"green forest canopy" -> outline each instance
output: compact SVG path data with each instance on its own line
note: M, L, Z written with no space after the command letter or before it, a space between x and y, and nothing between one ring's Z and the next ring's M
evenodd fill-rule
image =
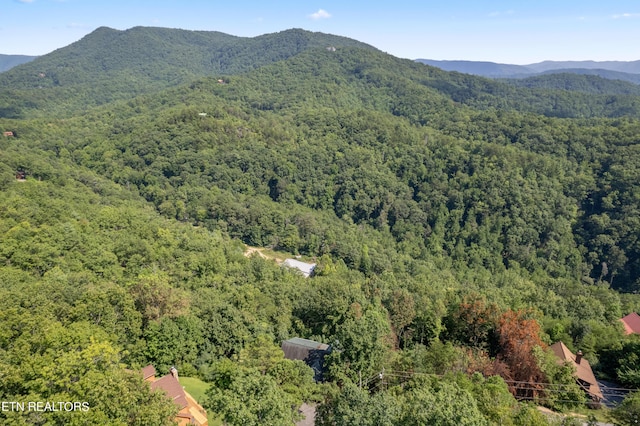
M449 415L443 412L411 412L410 407L459 395L461 422L505 421L523 425L532 415L495 382L495 392L504 398L501 413L483 402L484 379L453 376L440 381L390 382L401 393L366 392L350 387L360 376L373 377L383 368L436 374L497 371L491 360L508 363L506 317L528 324L542 346L560 339L581 350L601 373L637 388L637 344L622 336L619 317L640 308L639 178L637 99L636 95L586 95L556 90L519 89L481 78L444 72L349 43L333 51L324 45L340 40L296 30L266 37L255 51L221 33L214 36L237 65L263 54L265 66L235 68L210 77L195 69L176 81L163 76L156 63L138 84L89 86L97 74L114 83L140 65L122 58L118 73L97 70L51 87L28 88L28 78L40 59L0 76L18 82L0 93L5 114L0 129L15 134L0 141L2 326L0 362L8 373L2 377L3 400L83 397L97 383L118 370L118 386L131 394L130 404L117 413L108 411L109 396L96 396L84 422L148 415L169 418L172 406L155 399L148 413L139 413L139 403L149 397L143 386L122 372L121 365L137 368L152 362L160 372L171 366L214 383L205 406L227 421L247 424L257 415L285 424L296 416L286 409L238 414L225 411L237 395L267 392L274 407L289 407L305 401L324 401L323 422L347 421L372 406L397 405L384 421L421 422ZM328 359L330 388L315 387L305 367L282 359L278 343L292 336L320 339L342 350ZM308 280L257 257L245 258L241 242L306 256L319 262L316 276ZM176 58L199 45L181 32L136 28L129 33L157 41ZM83 41L42 61L54 67L58 57L76 53L79 71L88 64ZM572 378L537 358L542 377L571 386ZM128 35L102 28L84 41ZM540 402L562 409L564 398L546 396ZM54 377L53 370L63 353L64 374ZM298 48L284 54L275 49L295 42ZM112 355L101 363L92 354L99 350ZM472 318L486 318L482 327Z

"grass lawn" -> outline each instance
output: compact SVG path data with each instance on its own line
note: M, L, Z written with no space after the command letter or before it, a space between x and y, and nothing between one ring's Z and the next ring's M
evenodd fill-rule
M197 378L189 377L185 377L179 376L179 382L190 395L194 397L201 406L205 398L205 394L206 390L210 387L210 385ZM209 426L222 426L223 423L221 418L213 417L212 413L207 413L209 422Z
M179 380L180 384L184 387L186 391L194 397L201 405L205 398L205 391L208 389L210 385L197 378L179 376Z

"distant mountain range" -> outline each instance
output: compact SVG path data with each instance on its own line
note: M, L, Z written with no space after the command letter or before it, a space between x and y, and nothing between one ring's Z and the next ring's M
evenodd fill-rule
M437 67L446 71L453 71L493 78L524 78L544 74L556 73L560 72L565 73L596 75L608 79L615 79L640 84L640 60L627 62L619 61L547 61L526 65L518 65L476 61L442 61L426 59L417 59L418 62Z
M518 72L521 66L484 63L479 67L487 74L503 68L499 79L446 71L411 60L396 58L362 42L340 36L295 29L248 38L216 32L194 31L152 27L137 27L122 31L102 26L75 43L0 73L0 117L13 118L67 116L118 100L128 99L188 83L197 86L203 77L229 83L241 75L260 80L259 89L239 97L252 100L264 110L279 107L270 99L278 97L278 93L266 94L267 89L280 85L280 91L290 90L283 85L298 77L291 75L290 67L303 69L304 76L297 87L307 89L304 81L324 78L330 81L365 81L371 84L364 93L359 85L342 85L339 91L341 99L347 103L372 96L367 91L376 90L383 92L368 107L394 105L395 114L407 110L415 110L425 101L446 104L453 102L476 108L494 108L532 112L555 117L597 117L640 116L640 85L617 80L608 80L599 76L568 73L513 79L503 78ZM316 97L327 91L318 88L304 96ZM467 66L465 70L468 74L474 67ZM621 71L606 71L617 76Z
M37 56L17 55L8 55L0 54L0 72L6 71L18 65L29 62L37 58Z
M569 69L599 69L615 71L634 74L640 74L640 60L636 61L631 61L627 62L623 61L551 61L545 61L538 63L527 65L525 66L537 72L543 72L552 70Z

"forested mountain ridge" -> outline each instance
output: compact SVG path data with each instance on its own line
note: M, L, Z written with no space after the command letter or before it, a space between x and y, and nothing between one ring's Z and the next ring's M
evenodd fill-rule
M534 70L524 65L519 65L505 64L486 61L445 60L417 59L414 61L439 68L446 71L452 71L495 78L503 78L514 77L518 75L528 75L534 73Z
M79 41L0 75L0 117L68 116L94 106L177 85L205 76L220 77L243 72L314 50L319 54L328 48L363 48L363 63L371 63L379 77L354 64L349 70L342 66L340 73L370 73L370 78L383 78L388 81L409 79L412 83L434 88L455 102L462 102L476 108L512 109L559 117L611 117L640 115L640 103L632 91L578 93L570 96L556 84L540 88L515 88L511 85L477 77L440 71L383 54L370 46L347 38L295 29L251 38L242 38L216 32L205 32L143 27L120 31L102 27ZM405 85L404 91L410 99L411 87Z
M570 68L591 69L602 69L635 74L640 74L640 60L633 61L545 61L528 65L527 66L539 72L545 72L551 70L557 70Z
M616 71L597 69L579 69L567 68L569 69L557 70L553 70L545 71L539 74L541 76L562 73L567 73L579 75L584 75L597 76L609 80L625 81L636 85L640 84L640 74L623 73Z
M636 122L542 120L537 115L474 108L452 102L446 92L438 91L440 71L409 63L401 78L393 73L403 61L379 53L345 49L332 53L322 48L220 83L212 78L100 110L66 124L49 128L46 146L58 152L66 149L85 165L109 173L109 177L124 185L135 182L147 199L176 217L195 217L226 222L225 229L253 245L272 245L282 238L284 229L258 230L251 227L252 216L236 217L251 197L263 197L272 207L292 203L390 231L400 241L411 238L417 252L424 253L432 242L438 241L433 255L443 250L451 257L460 246L459 261L470 262L469 246L487 230L498 239L488 254L494 269L516 262L533 271L540 267L561 268L553 274L599 280L602 261L609 264L607 276L618 288L636 289L638 255L629 216L618 209L638 209L633 199ZM282 247L321 256L333 243L318 247L307 245L312 234L323 235L311 228ZM196 178L195 186L220 188L208 207L200 190L180 196L187 205L176 210L177 190ZM600 202L611 180L602 168L617 170L622 161L626 174L613 179L621 205ZM591 219L604 213L618 225L614 240L599 240L612 231L591 226ZM499 173L486 181L496 163L487 163L484 157L495 149L511 179ZM339 254L351 267L360 265L360 248ZM552 243L565 247L554 262L548 263L549 252L544 247ZM361 146L356 157L338 160L335 152L352 153L355 134ZM15 128L21 138L33 138L39 130L22 126ZM222 195L227 191L239 202L237 211L229 209L233 204ZM509 191L531 190L526 201ZM433 182L444 179L448 184L434 193ZM498 190L493 200L482 200L480 194ZM524 217L534 204L543 211ZM360 168L374 172L369 179L362 178ZM303 150L299 147L300 141L317 141ZM63 143L68 130L79 136ZM306 164L314 158L321 159L315 169ZM616 141L606 142L612 130L617 133ZM356 159L375 158L368 166ZM494 200L520 199L517 209L512 202ZM224 214L216 207L221 203L227 204ZM623 258L612 254L622 247ZM439 163L423 170L424 163ZM512 161L519 166L514 169L507 166ZM452 205L450 197L462 197ZM477 261L487 265L489 257ZM297 225L288 229L298 234ZM460 217L449 216L459 210Z
M580 406L586 399L569 371L544 352L545 345L561 339L574 350L581 349L600 373L637 388L637 341L622 336L620 316L639 309L639 225L640 121L620 104L637 97L597 97L551 90L518 89L499 82L438 70L365 47L347 46L329 50L322 44L246 72L219 74L138 93L121 91L122 99L79 111L23 110L23 118L0 118L0 131L13 133L0 139L0 303L0 362L3 400L78 398L85 395L95 409L75 421L95 425L117 420L137 424L161 423L171 415L171 404L150 396L122 364L134 370L152 362L160 372L175 364L182 374L199 376L211 385L204 403L211 415L232 424L292 424L301 401L319 401L318 424L483 424L540 425L551 423L511 394L560 410ZM327 385L314 385L312 371L302 363L283 359L280 341L295 336L331 343L337 350L327 360ZM242 243L267 247L317 261L316 276L307 279L259 257L245 258ZM28 422L27 414L2 412L0 419ZM57 93L55 88L42 88L43 99ZM56 425L75 418L60 412ZM78 106L89 95L74 94ZM115 404L125 390L126 404Z
M396 158L400 153L385 153L390 147L377 143L366 150L375 148L376 157L384 153L383 169L378 172L380 177L388 175L379 195L374 196L369 189L346 189L354 183L344 179L345 175L357 177L357 166L345 164L348 168L339 174L326 170L315 178L299 172L293 172L294 181L282 174L277 165L291 155L286 141L302 137L306 139L340 135L341 144L348 141L347 133L335 126L344 121L340 116L351 117L344 125L355 126L352 132L359 134L374 122L385 123L388 119L391 126L394 116L403 118L402 126L410 125L405 132L413 133L412 139L404 141L414 158L417 154L416 149L424 149L423 139L432 129L443 133L428 145L427 153L436 148L445 134L466 141L464 151L471 149L471 143L505 144L505 150L515 146L521 153L516 154L516 158L528 152L533 152L542 156L553 155L553 170L563 170L562 175L545 176L553 179L548 183L565 189L548 192L544 198L552 194L561 194L569 199L552 201L555 207L549 206L548 218L538 217L540 229L535 231L538 236L532 240L535 246L541 243L540 235L556 235L552 238L569 238L574 241L574 251L581 244L591 248L595 257L587 262L593 270L585 275L598 280L602 261L617 266L609 271L617 276L616 285L634 285L636 267L624 267L626 262L636 262L634 239L629 240L628 248L633 252L625 252L624 263L611 262L609 252L619 250L619 245L597 247L590 227L574 233L571 227L564 227L562 233L543 229L551 224L550 217L565 217L567 224L577 224L578 218L577 213L583 211L589 213L580 221L586 221L590 214L602 214L602 207L584 209L583 205L600 202L592 197L600 192L598 183L594 180L587 189L577 192L572 189L575 185L570 182L576 179L586 179L582 172L583 167L597 167L603 161L609 162L618 156L617 152L627 148L614 146L604 148L600 127L608 123L574 126L571 122L555 121L541 121L533 116L516 113L509 115L463 107L454 103L444 94L431 86L437 86L441 80L437 78L441 72L434 69L421 69L422 65L412 64L406 68L401 79L393 73L403 61L379 53L345 49L337 52L331 52L321 49L261 69L246 75L231 78L224 84L219 84L215 79L198 82L159 95L142 98L133 103L91 115L74 125L70 122L58 130L50 129L48 138L64 138L64 133L69 131L87 136L74 139L81 145L69 144L52 146L55 150L70 149L74 152L79 148L92 150L95 165L105 170L118 170L118 182L138 182L149 200L172 211L176 202L171 194L184 178L182 167L192 168L190 156L179 158L171 154L160 155L169 163L162 163L153 157L132 168L137 163L123 162L124 158L117 160L121 155L107 155L108 145L91 143L87 141L111 139L125 155L134 146L122 145L122 140L145 141L151 144L149 128L155 128L164 134L165 119L175 123L171 127L178 126L170 133L173 140L205 138L202 145L181 148L195 155L201 149L208 149L210 142L206 142L207 132L201 133L199 122L206 127L212 118L197 118L201 112L212 117L221 116L223 122L238 121L239 135L224 137L230 142L247 132L252 142L256 136L262 145L275 138L279 142L257 158L251 153L256 147L251 145L245 147L244 160L224 161L228 149L238 155L244 145L235 143L218 146L216 150L223 149L222 156L215 155L212 163L202 167L210 167L214 164L229 170L222 175L213 171L198 177L199 185L215 185L220 188L224 188L244 197L255 193L270 197L271 201L283 201L281 193L288 199L309 208L324 210L328 209L341 218L345 213L356 223L367 222L383 229L386 225L401 240L400 226L418 225L414 235L430 235L432 227L437 227L437 217L433 216L424 223L424 211L433 214L441 208L452 209L444 203L437 208L418 207L420 203L433 203L434 198L418 196L420 182L426 178L408 177L419 172L404 165L402 171L394 169L404 162ZM276 231L271 238L261 230L262 237L256 238L250 236L248 224L236 218L237 228L232 230L234 235L242 236L247 242L259 245L268 245L273 237L281 238L280 231ZM306 167L298 162L300 158L315 158L334 157L327 150L329 145L320 145L312 149L304 156L299 152L292 157L294 170ZM159 164L163 164L156 178L167 182L160 185L163 190L150 190L148 183L138 177L127 177L129 172L146 175ZM190 216L196 211L204 209L204 219L213 214L225 222L229 219L200 204L204 202L202 195L192 199L187 195L187 207L192 203ZM413 210L417 217L398 221L398 212L389 217L389 209L397 209L399 195L410 209L404 215ZM519 264L525 260L533 268L542 259L538 253L531 258L522 257L523 249L519 243L505 252L517 256ZM453 236L449 228L443 235L450 255L460 236ZM621 137L633 139L634 124L620 124L618 131L622 129ZM505 247L509 238L513 238L514 228L503 228L500 246ZM111 128L100 124L98 129L86 120L98 123L114 122L106 117L118 117ZM359 264L359 254L351 253L347 262L354 267ZM479 161L486 147L480 145L470 162ZM34 134L34 130L17 127L17 132L27 138ZM307 132L316 132L320 123L322 128L334 129L330 132L312 136ZM582 139L586 141L600 140L594 147L580 146ZM102 157L109 157L119 163L100 165ZM570 275L580 278L580 268L573 264ZM416 240L418 252L425 249L425 241ZM565 260L578 255L576 251L561 262L562 268L569 267ZM383 195L397 185L397 196ZM566 204L565 213L553 213L558 207ZM626 238L629 229L622 234L617 230L617 238ZM463 212L480 200L474 201L470 199ZM258 175L245 173L248 170L263 170ZM450 183L456 186L460 184L460 179L449 179ZM471 217L465 212L460 227ZM253 112L247 118L239 111L248 110ZM561 132L568 132L574 140L566 139ZM506 211L510 223L517 218ZM635 191L632 186L620 194L627 198L626 191ZM225 111L235 104L238 112ZM367 113L358 119L365 109L379 111ZM315 249L308 249L310 254L323 254ZM315 181L320 187L314 188L306 186ZM627 221L632 218L620 215L618 220ZM309 196L321 188L325 192ZM389 130L379 129L377 133L389 133ZM442 171L448 175L452 173L447 167ZM95 129L89 134L81 128ZM257 164L256 161L268 161L270 164ZM335 164L335 160L328 160L325 164ZM466 171L458 166L451 166L460 171ZM291 248L300 250L296 242ZM610 214L618 209L612 205ZM294 188L303 192L297 196ZM506 256L495 265L506 261ZM421 78L422 85L414 83ZM470 242L462 240L463 247ZM250 117L257 114L256 122ZM326 153L315 152L322 148ZM339 151L347 148L333 147ZM520 172L526 174L530 172L526 169ZM565 176L570 171L576 175ZM191 105L185 109L179 105ZM393 184L399 177L403 180ZM158 144L166 138L160 137ZM228 212L234 216L239 212ZM221 109L221 103L228 106ZM549 129L545 136L543 129ZM446 157L452 154L440 153ZM633 155L625 161L632 161ZM530 159L529 164L537 164ZM593 175L587 179L597 179ZM366 185L364 180L358 185ZM567 160L574 164L565 164ZM447 162L455 160L450 157ZM528 224L533 225L530 218ZM632 185L630 180L626 185ZM380 204L385 199L389 200Z
M564 62L548 61L526 65L517 65L480 61L468 61L416 59L416 62L427 64L448 71L455 71L470 74L493 78L506 79L526 78L548 74L566 74L564 73L595 75L608 79L627 81L636 84L640 83L640 61L623 62L619 61L598 62L594 61L570 61Z
M502 81L507 81L515 86L521 87L551 89L557 89L591 94L608 95L632 95L636 96L640 95L640 75L637 76L634 83L619 79L604 78L598 75L594 75L586 73L580 73L581 70L568 70L561 73L556 71L552 72L548 72L541 75L519 79L501 80Z
M574 118L640 116L640 97L633 91L618 90L620 94L605 92L593 94L595 90L571 93L558 87L523 88L490 79L453 72L445 72L433 67L426 66L407 60L396 58L381 52L346 48L336 52L309 51L291 59L291 62L267 66L263 71L251 74L251 78L260 80L260 91L271 91L284 84L299 87L305 87L304 79L308 72L313 72L314 80L322 77L354 83L343 87L347 92L360 88L363 92L359 96L360 102L369 102L373 99L378 102L377 107L399 114L402 109L409 111L415 121L417 112L422 112L422 124L426 123L431 112L430 102L434 102L446 109L456 103L463 104L477 110L497 109L507 111L529 112L553 117ZM304 64L305 73L297 75L288 71L287 79L272 80L271 72L282 73L281 69L297 70L296 63ZM374 90L374 94L365 94L369 90ZM310 62L316 69L311 71ZM383 98L386 104L379 102Z
M84 110L89 105L96 105L187 82L197 77L226 75L242 72L293 56L309 49L350 46L372 49L369 45L344 37L295 29L249 38L239 37L212 31L191 31L165 28L137 27L121 31L102 26L75 43L38 58L33 62L0 74L0 116L17 116L19 107L50 114L65 114Z
M272 62L288 58L310 48L337 46L357 46L363 48L374 48L363 43L343 37L294 29L250 38L234 36L214 31L195 31L150 27L136 27L122 31L102 26L75 43L40 57L34 62L2 75L2 83L14 89L21 88L31 89L41 87L71 86L88 83L95 83L103 79L122 78L121 72L126 70L130 73L140 74L140 80L160 80L167 84L175 83L172 78L185 82L184 76L215 76L221 74L232 74L253 69Z

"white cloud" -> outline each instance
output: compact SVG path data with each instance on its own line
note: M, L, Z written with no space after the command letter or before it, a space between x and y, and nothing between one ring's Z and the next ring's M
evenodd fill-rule
M18 0L18 2L23 3L31 3L35 0Z
M612 16L613 19L635 18L640 18L640 13L623 13L621 14L617 14Z
M319 9L318 11L309 15L310 18L316 20L323 19L327 19L331 17L331 14L330 14L326 11L322 9Z

